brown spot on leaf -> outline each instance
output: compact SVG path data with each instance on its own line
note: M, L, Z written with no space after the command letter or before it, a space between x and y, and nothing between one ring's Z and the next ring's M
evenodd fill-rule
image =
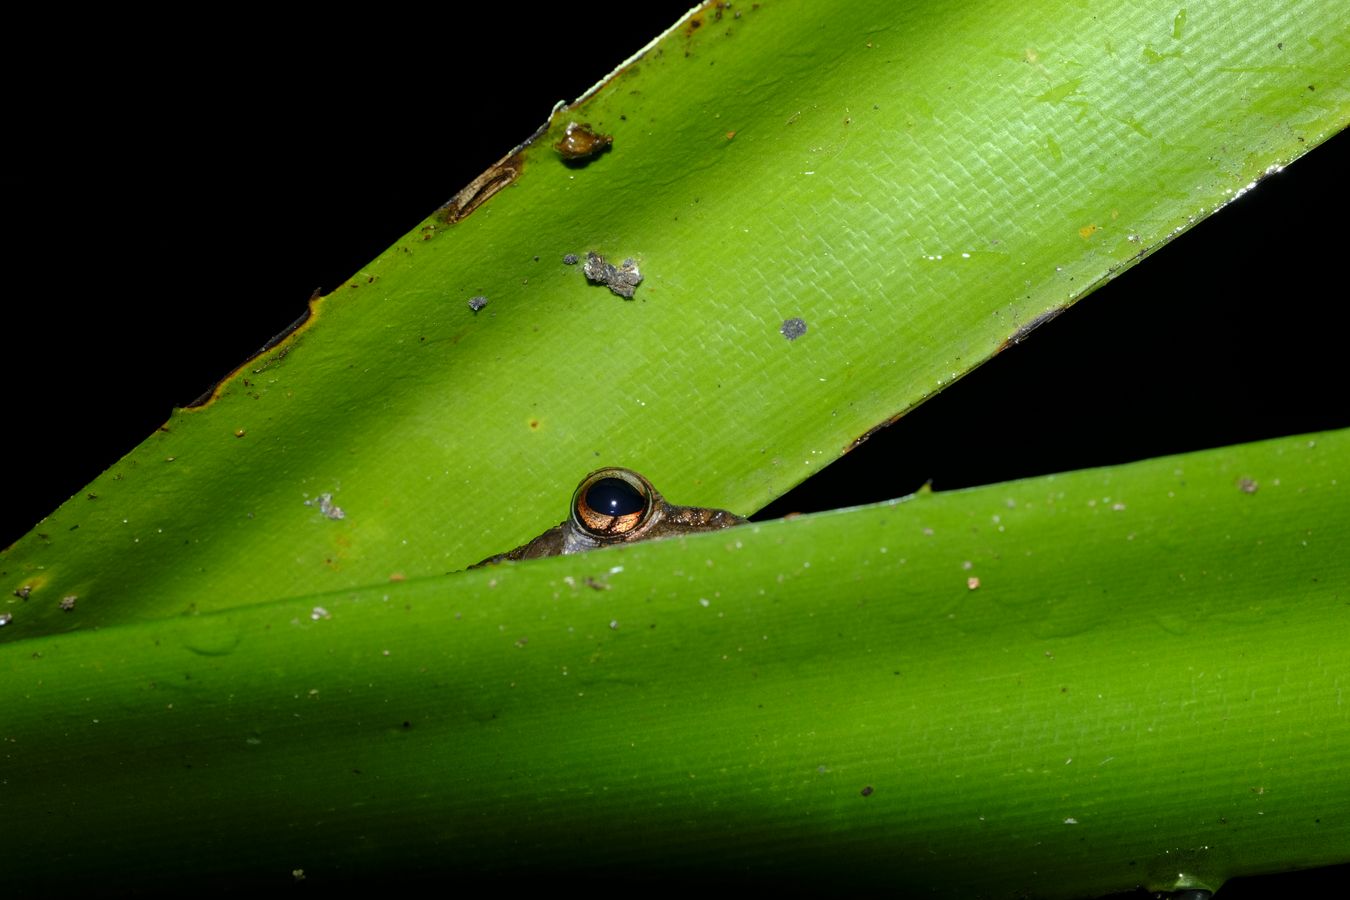
M190 403L184 408L191 409L207 406L219 398L225 386L238 375L252 366L258 359L276 348L289 338L301 332L310 321L316 304L321 298L320 289L316 288L311 295L303 313L286 328L266 342L262 347L235 369ZM284 359L294 346L292 342L251 371L256 375ZM162 430L169 430L165 426Z
M440 219L448 224L455 224L469 215L498 192L515 181L522 172L524 164L524 150L548 130L550 122L546 121L529 137L454 195L440 210ZM434 230L424 236L428 238L434 236Z
M442 207L441 217L447 224L454 224L462 220L473 212L498 192L512 183L520 174L523 168L523 157L518 151L503 158L457 193Z

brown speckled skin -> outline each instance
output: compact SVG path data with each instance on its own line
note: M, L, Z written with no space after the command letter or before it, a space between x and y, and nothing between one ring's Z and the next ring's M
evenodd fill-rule
M508 552L491 556L469 568L477 568L506 561L523 560L581 552L605 546L717 530L747 523L746 519L724 510L668 504L655 488L642 479L650 488L652 512L644 523L625 535L607 540L600 540L580 528L571 517L532 540Z

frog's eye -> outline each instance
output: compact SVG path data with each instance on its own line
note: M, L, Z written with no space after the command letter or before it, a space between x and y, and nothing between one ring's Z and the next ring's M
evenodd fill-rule
M596 471L583 480L575 493L572 504L573 521L582 531L599 540L616 540L631 534L649 519L653 505L653 488L643 477L627 469L612 468Z

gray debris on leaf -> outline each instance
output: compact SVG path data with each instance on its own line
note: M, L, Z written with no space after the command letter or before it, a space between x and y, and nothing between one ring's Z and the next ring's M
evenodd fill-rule
M779 329L781 334L790 341L793 341L805 334L807 330L807 324L802 318L794 317L785 320Z
M488 305L488 299L484 296L479 295L471 297L468 301L469 308L475 313L481 310Z
M642 282L643 277L634 261L630 258L624 260L621 266L610 264L602 255L589 251L582 271L590 282L607 285L611 292L626 299L633 299L635 288Z
M345 511L340 507L332 503L332 493L323 493L317 498L304 501L306 506L318 506L321 514L325 517L331 520L340 520L345 518Z

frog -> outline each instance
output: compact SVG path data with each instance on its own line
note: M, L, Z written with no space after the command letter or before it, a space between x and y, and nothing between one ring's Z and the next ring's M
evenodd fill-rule
M504 562L578 553L613 545L718 530L747 523L747 519L723 509L676 505L667 502L647 478L633 470L620 467L605 467L592 472L582 479L573 495L569 518L530 541L507 552L491 556L468 568L474 569Z

